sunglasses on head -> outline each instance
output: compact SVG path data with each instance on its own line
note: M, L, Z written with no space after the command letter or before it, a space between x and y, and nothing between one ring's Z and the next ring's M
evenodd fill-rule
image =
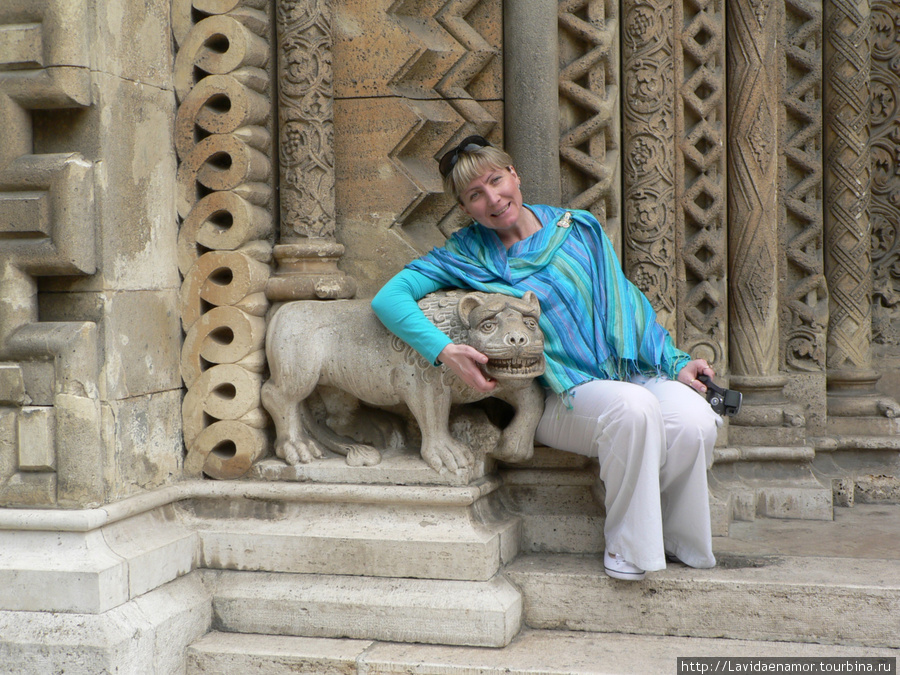
M474 151L480 148L492 146L484 137L473 135L465 138L453 149L444 154L439 163L439 169L442 177L446 177L452 170L458 161L460 153L466 153Z

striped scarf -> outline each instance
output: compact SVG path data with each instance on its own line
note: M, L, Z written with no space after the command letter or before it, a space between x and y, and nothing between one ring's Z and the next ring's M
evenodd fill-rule
M507 250L494 232L476 222L452 235L445 245L410 263L409 267L444 285L520 297L530 290L539 298L542 311L539 323L544 335L547 367L543 378L546 385L557 393L563 393L584 382L596 379L625 380L636 374L653 375L664 374L673 379L691 357L675 347L668 333L656 320L656 314L645 295L624 276L614 249L597 220L588 212L537 205L529 207L542 222L541 230Z

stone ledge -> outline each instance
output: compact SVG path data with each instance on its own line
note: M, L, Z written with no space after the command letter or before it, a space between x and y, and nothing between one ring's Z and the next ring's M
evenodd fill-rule
M339 575L302 575L244 572L223 572L203 571L203 575L213 590L213 607L218 628L229 632L316 637L334 637L474 646L501 647L509 643L522 627L522 599L518 591L501 575L484 582L382 578Z
M187 675L230 675L234 673L264 672L270 675L468 675L649 675L675 673L678 657L860 657L884 657L896 659L900 654L897 650L740 640L622 635L559 631L539 631L525 629L506 648L498 649L389 643L344 639L305 638L212 632L190 646L187 659Z
M640 582L618 582L605 576L599 556L520 556L504 573L524 593L526 610L525 623L532 628L575 630L598 632L804 642L898 648L900 644L896 618L900 612L900 561L766 555L750 556L718 553L719 565L712 570L695 570L676 563Z

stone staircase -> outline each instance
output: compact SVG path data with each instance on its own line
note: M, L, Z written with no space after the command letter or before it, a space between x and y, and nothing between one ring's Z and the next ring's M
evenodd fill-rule
M563 553L534 550L506 559L499 553L501 533L509 534L512 523L502 518L471 525L473 533L484 527L497 534L497 573L485 580L416 578L411 561L406 577L310 573L302 570L258 571L250 561L253 541L244 541L243 562L226 569L198 569L212 600L212 631L188 647L187 673L305 673L528 674L675 673L678 656L900 656L900 505L860 505L850 509L836 509L834 521L759 520L732 524L730 536L715 538L718 566L712 570L695 570L676 563L640 582L621 582L606 578L596 552ZM570 523L576 510L563 506L558 516ZM521 532L542 529L525 516ZM459 556L461 566L471 563L471 550ZM443 562L453 568L454 555L450 551Z

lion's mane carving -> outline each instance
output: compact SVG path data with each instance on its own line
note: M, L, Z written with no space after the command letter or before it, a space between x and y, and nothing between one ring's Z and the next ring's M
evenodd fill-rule
M348 464L371 465L381 460L376 448L339 436L314 419L307 401L318 387L332 388L372 406L392 411L406 407L418 424L422 436L421 455L435 471L462 471L474 466L473 451L451 436L447 425L451 406L478 401L490 396L466 387L447 367L431 365L383 326L371 310L368 301L350 300L342 301L301 301L288 303L279 308L269 320L266 347L271 376L262 389L262 402L276 423L276 454L294 466L325 456L321 446L347 456ZM490 358L484 372L499 383L491 396L510 402L515 412L492 454L506 461L522 461L532 456L533 435L543 409L543 392L534 379L544 371L543 336L538 326L540 308L536 296L528 292L522 299L495 294L442 291L424 297L420 304L428 317L455 342L470 344Z

